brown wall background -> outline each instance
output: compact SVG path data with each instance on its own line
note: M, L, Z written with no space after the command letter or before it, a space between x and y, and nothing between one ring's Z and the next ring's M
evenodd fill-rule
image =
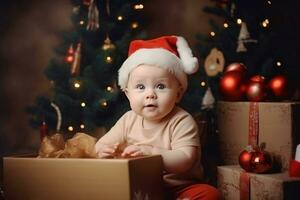
M39 144L39 132L30 128L28 124L28 117L24 111L27 106L33 103L36 96L40 94L48 94L50 85L43 72L52 56L54 56L53 48L60 43L59 31L70 28L71 24L70 18L72 7L68 0L12 0L1 5L1 28L0 53L1 57L0 76L0 155L29 152L38 148ZM187 38L192 47L195 43L195 34L200 32L205 33L209 32L208 19L213 16L209 16L202 11L203 7L211 2L208 0L153 0L145 2L145 14L149 20L146 30L151 38L162 35L181 35Z

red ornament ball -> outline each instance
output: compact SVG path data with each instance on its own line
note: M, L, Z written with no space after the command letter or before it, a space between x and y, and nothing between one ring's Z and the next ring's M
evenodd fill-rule
M250 80L250 81L255 82L262 82L262 84L265 80L265 77L260 75L255 75L251 77Z
M225 68L224 72L226 73L232 71L237 71L241 73L246 73L247 69L245 65L241 63L235 62L236 63L232 63Z
M288 98L289 96L290 91L289 90L287 77L283 75L278 75L276 76L275 76L269 81L268 86L272 94L275 98L281 99Z
M245 93L246 87L245 80L245 75L241 73L238 71L230 71L226 73L221 77L219 84L220 93L221 93L224 100L231 101L237 101L242 100Z
M252 151L250 150L244 150L240 153L239 158L239 164L245 171L250 172L252 169L251 163L252 155Z
M239 158L239 163L241 167L242 168L246 171L248 172L261 173L266 173L270 171L272 169L273 165L273 159L270 153L261 149L262 148L252 148L252 146L248 146L247 149L244 150L240 153Z
M72 63L74 61L74 57L71 55L67 56L66 55L65 59L67 63Z
M252 153L251 161L252 171L252 172L257 173L265 173L272 169L273 164L273 160L271 154L267 152L262 150L260 150Z
M264 77L259 75L257 75L252 77L251 76L249 83L247 87L246 94L249 101L256 102L264 101L267 95L266 88L264 81Z

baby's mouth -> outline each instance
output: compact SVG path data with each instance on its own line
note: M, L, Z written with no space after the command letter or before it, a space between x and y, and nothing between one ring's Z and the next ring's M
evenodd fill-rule
M150 108L157 107L157 106L153 104L149 104L144 107L146 107Z

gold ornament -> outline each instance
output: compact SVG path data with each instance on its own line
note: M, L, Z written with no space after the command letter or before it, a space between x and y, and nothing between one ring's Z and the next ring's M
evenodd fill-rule
M225 62L223 53L217 49L215 48L213 48L208 56L206 57L204 65L205 69L206 72L208 76L216 76L218 73L223 71Z
M111 41L108 35L107 36L105 40L104 41L104 45L103 43L102 49L106 51L107 50L112 50L116 48L115 46Z

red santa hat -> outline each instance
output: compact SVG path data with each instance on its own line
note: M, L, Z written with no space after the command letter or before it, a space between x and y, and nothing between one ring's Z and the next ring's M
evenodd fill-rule
M187 85L187 74L191 74L196 72L198 68L198 59L192 55L192 52L187 42L183 37L177 36L164 36L155 39L149 40L135 40L131 42L128 53L128 57L122 65L119 70L118 83L122 90L126 88L130 72L139 65L144 64L156 66L169 70L170 73L174 74L182 86L185 92Z

